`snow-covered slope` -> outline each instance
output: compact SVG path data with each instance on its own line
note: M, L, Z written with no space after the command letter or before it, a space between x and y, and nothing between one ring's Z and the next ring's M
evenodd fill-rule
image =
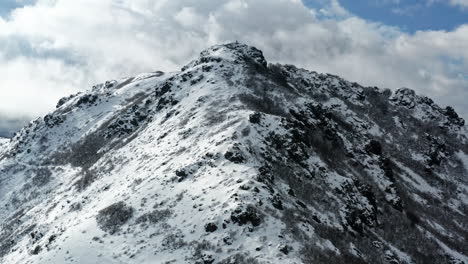
M179 72L170 73L154 72L97 85L88 92L61 99L54 112L29 124L0 150L0 263L468 263L468 222L468 153L467 134L463 121L452 108L443 108L405 88L394 92L348 82L336 76L308 71L288 65L268 65L261 52L253 47L234 43L209 48Z
M0 149L5 145L8 143L9 139L0 137Z

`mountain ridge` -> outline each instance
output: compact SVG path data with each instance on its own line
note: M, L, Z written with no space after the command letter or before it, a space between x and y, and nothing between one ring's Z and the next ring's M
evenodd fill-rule
M17 134L0 152L0 206L6 209L1 212L0 257L5 263L66 263L75 261L86 263L328 263L424 263L432 261L443 263L468 263L466 248L468 229L463 219L468 211L468 156L467 133L464 121L451 107L441 108L430 99L405 88L393 92L349 82L334 75L312 72L290 65L268 64L260 50L240 43L212 46L176 73L154 72L95 85L91 91L61 99L55 111L31 123Z

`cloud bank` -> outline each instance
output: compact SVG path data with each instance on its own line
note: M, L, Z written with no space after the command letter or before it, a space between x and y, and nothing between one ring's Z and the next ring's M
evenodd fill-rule
M451 31L420 31L413 34L407 34L397 28L370 22L350 14L340 6L338 1L330 0L322 9L310 9L299 0L85 0L78 1L59 0L38 0L35 4L14 10L8 17L0 18L0 89L0 114L11 116L18 115L37 116L52 110L57 100L61 97L71 93L88 89L91 85L107 80L155 70L173 71L179 69L202 50L214 44L237 40L261 48L269 61L293 64L312 70L337 74L349 80L368 85L392 88L409 87L433 98L442 105L453 105L464 117L468 117L468 53L468 24ZM463 5L464 0L452 0Z

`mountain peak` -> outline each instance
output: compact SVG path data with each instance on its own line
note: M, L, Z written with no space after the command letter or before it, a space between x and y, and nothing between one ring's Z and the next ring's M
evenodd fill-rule
M199 57L190 63L186 66L182 68L182 72L183 71L188 68L194 67L200 64L210 62L218 62L225 61L232 62L237 64L241 63L252 64L263 67L267 67L267 62L263 55L263 52L255 47L244 44L237 42L223 44L219 45L215 45L201 52Z

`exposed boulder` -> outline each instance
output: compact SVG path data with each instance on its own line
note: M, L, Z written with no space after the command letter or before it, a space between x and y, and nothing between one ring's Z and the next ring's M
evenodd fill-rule
M260 225L262 220L261 219L255 207L254 207L250 205L245 208L241 207L240 207L234 210L231 214L231 220L239 225L244 225L250 223L254 226L258 226Z
M210 233L215 232L218 228L216 224L214 223L207 223L205 226L205 231Z

